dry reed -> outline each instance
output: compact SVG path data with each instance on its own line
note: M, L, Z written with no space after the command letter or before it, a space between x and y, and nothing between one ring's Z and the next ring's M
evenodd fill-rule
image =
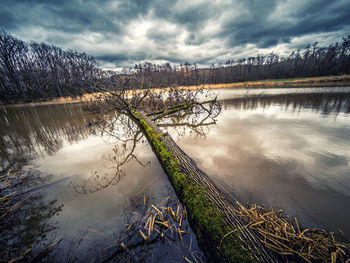
M146 198L146 195L138 193L136 198L132 199L132 205L126 211L127 222L125 225L126 228L116 240L105 249L109 249L113 247L118 248L113 257L108 257L107 261L116 257L125 261L127 258L132 261L135 260L137 261L144 256L153 254L152 247L156 242L169 244L174 247L174 251L179 249L183 249L182 259L188 262L202 262L203 253L193 250L192 245L193 234L190 232L189 227L186 208L183 208L181 204L177 203L174 198L169 196L156 204L152 204L151 199Z
M125 226L129 229L133 229L137 223L136 229L139 233L142 238L147 242L150 240L153 233L157 233L162 238L167 238L166 233L169 231L173 231L177 233L178 237L182 240L182 235L187 233L187 214L186 209L182 209L181 204L176 205L175 212L171 206L162 206L150 204L149 212L141 218ZM128 209L128 213L137 214L137 212ZM144 201L144 205L147 206L146 201ZM186 225L182 223L186 221Z
M321 229L305 229L301 228L296 218L293 220L284 215L282 211L270 211L263 207L257 206L256 204L246 207L237 202L235 213L243 218L247 223L246 227L254 230L259 233L262 241L266 246L282 256L287 261L324 262L350 262L350 245L346 243L341 243L335 239L334 233ZM228 235L240 229L235 229L222 238L224 239Z

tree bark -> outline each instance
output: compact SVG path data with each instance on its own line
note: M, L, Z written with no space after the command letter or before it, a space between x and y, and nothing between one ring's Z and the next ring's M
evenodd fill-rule
M191 213L196 213L195 208L189 208L190 204L187 204L188 196L184 198L183 188L175 186L176 182L167 168L167 164L162 157L159 149L156 145L158 142L151 138L150 130L152 130L160 142L163 142L167 150L171 153L172 157L178 161L181 173L199 189L205 189L205 197L213 208L223 216L224 223L226 224L227 228L234 232L244 250L251 258L247 261L268 262L277 262L281 261L279 256L274 253L263 244L257 233L246 227L247 223L242 218L235 214L235 204L226 192L219 186L204 172L197 166L196 162L183 151L174 141L168 133L163 133L157 125L145 114L141 112L136 112L132 117L139 116L136 121L142 129L149 141L162 166L167 174L180 200L187 208L189 215L189 220L192 228L197 235L199 244L201 248L206 255L209 261L214 262L223 262L240 261L242 259L229 257L221 252L215 253L215 250L220 250L221 243L226 237L224 234L220 239L220 244L218 244L218 238L214 238L212 233L203 233L204 229L200 227L202 223L197 221L195 216L191 216ZM199 236L205 236L209 241L201 239ZM204 220L211 220L210 216ZM225 234L231 233L228 230ZM210 240L213 242L210 245Z

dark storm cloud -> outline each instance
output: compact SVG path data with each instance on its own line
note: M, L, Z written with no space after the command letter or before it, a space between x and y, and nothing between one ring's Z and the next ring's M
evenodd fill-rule
M97 56L96 59L107 62L114 63L117 65L119 64L119 65L123 63L125 61L135 61L140 60L138 61L143 61L147 60L148 57L146 53L144 52L135 52L137 53L129 54L121 54L123 53L112 55L107 55Z
M246 6L249 19L241 18L243 19L229 21L229 23L222 26L225 28L220 36L228 36L228 45L232 46L241 44L254 43L263 48L273 46L279 43L286 43L288 39L309 34L336 31L350 25L350 16L347 14L350 9L350 1L342 1L313 0L294 7L293 5L287 6L283 8L283 4L278 5L275 1L261 1L262 5L250 4ZM280 5L281 9L277 9Z
M176 6L176 1L155 1L153 6L156 17L165 19L174 23L179 24L186 26L189 30L194 31L198 30L204 22L210 19L214 19L220 15L220 9L216 5L213 9L211 2L206 2L204 1L194 5L189 5L186 3L178 8Z
M13 29L14 27L14 20L11 14L11 13L6 10L0 10L0 25L5 28L8 29Z
M308 43L318 41L327 44L337 41L343 36L350 34L350 17L347 12L350 8L350 1L336 0L283 1L279 0L216 1L202 0L184 1L146 0L121 1L105 0L98 1L64 0L57 1L29 0L16 1L10 0L3 0L0 12L0 27L25 40L43 41L66 48L71 48L94 55L107 67L115 67L129 65L145 60L157 62L171 62L175 63L187 61L203 64L215 63L229 59L274 51L283 55L288 53L289 49L304 46Z
M115 54L117 55L112 55L108 56L108 55L96 57L98 59L102 61L104 61L114 63L119 63L129 59L130 57L128 55L124 54Z

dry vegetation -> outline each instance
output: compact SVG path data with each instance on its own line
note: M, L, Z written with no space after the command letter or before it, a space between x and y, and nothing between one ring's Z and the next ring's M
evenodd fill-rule
M259 88L264 87L262 88L277 87L312 87L335 86L350 86L350 75L342 75L340 76L314 77L307 78L287 79L266 80L260 81L235 82L235 83L210 84L206 84L199 86L206 89L214 89L237 88ZM181 86L181 88L190 89L197 89L198 86Z
M245 226L258 232L263 242L266 246L284 257L284 260L312 262L350 262L350 243L342 243L336 240L334 233L321 229L304 229L300 226L296 218L293 220L286 216L280 211L267 210L266 208L258 206L256 204L246 207L237 202L235 213L244 218L248 224ZM345 238L343 233L339 230L339 234ZM237 229L225 235L228 235L240 229Z
M154 247L157 243L161 246L165 243L165 246L170 245L173 251L177 250L179 254L184 262L193 262L202 263L203 253L195 250L193 238L195 238L191 232L189 227L186 208L183 208L173 196L169 196L155 203L144 194L137 194L131 201L131 205L126 210L126 219L125 230L121 232L118 238L105 249L114 251L111 255L105 258L104 262L142 262L147 261L147 258L157 258L157 248L154 252ZM174 258L174 262L179 262ZM162 246L158 248L162 250Z
M179 86L178 89L183 90L214 89L220 89L243 88L265 88L288 87L321 87L344 86L350 86L350 75L343 75L339 76L315 77L308 78L288 79L269 80L259 81L238 82L234 83L210 84L197 85ZM60 103L75 102L85 102L93 100L101 96L101 92L96 92L94 93L87 93L81 96L75 97L63 97L55 98L47 102L40 102L40 104ZM172 88L154 88L151 90L155 93L159 93L166 92ZM142 90L137 90L138 92L142 92Z

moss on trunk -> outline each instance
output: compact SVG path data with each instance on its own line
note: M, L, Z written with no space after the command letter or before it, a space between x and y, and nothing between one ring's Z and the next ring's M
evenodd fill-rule
M215 205L208 197L206 186L199 186L191 179L191 175L186 175L181 172L180 164L177 158L176 159L162 139L163 134L158 134L136 111L132 114L137 117L139 124L144 131L151 145L168 177L175 190L178 197L183 204L187 209L190 223L197 236L199 244L210 262L250 262L254 261L252 256L244 249L243 244L234 232L223 239L224 236L232 230L226 223L223 215Z

